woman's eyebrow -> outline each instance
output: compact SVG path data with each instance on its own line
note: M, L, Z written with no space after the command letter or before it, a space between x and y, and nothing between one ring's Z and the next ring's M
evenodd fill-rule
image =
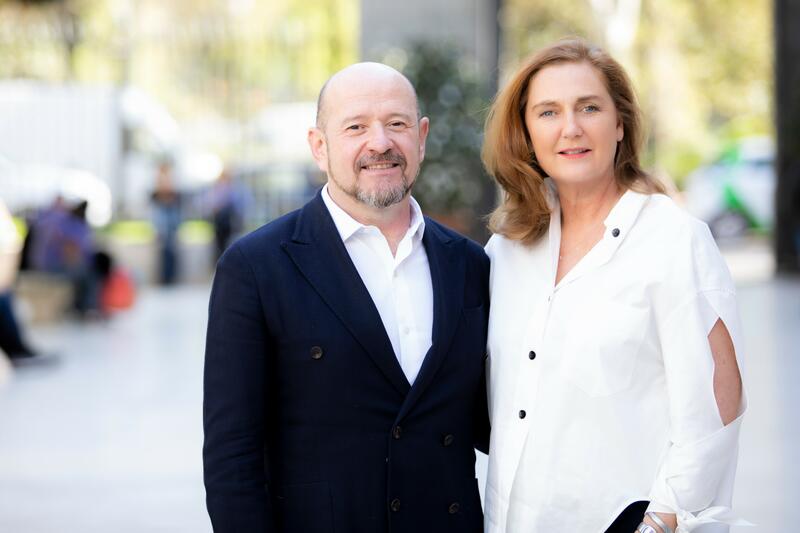
M587 95L581 96L576 99L576 103L582 103L587 101L596 100L600 98L598 95L589 94L591 95ZM532 108L535 108L545 106L552 106L560 104L554 100L544 100L533 105Z

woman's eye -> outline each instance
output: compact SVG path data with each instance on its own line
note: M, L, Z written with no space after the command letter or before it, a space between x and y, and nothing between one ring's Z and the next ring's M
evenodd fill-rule
M555 112L552 110L548 110L541 112L539 116L542 117L551 117L555 115Z
M591 104L593 105L588 105L584 107L584 111L591 113L599 111L599 107L595 105Z

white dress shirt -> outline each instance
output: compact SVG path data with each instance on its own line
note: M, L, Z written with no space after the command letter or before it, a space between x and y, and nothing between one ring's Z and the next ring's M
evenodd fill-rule
M355 220L332 200L326 184L322 191L322 198L330 213L347 250L378 311L398 361L409 383L413 384L425 357L432 344L433 308L433 292L428 259L422 240L425 227L423 215L417 202L410 197L411 215L409 227L393 255L386 239L377 227L364 225Z
M529 247L495 234L485 248L491 259L491 302L487 364L492 431L485 509L487 533L602 533L632 501L651 500L650 510L677 513L680 531L723 532L734 522L730 509L741 415L727 427L722 424L713 389L714 363L707 336L718 318L723 321L741 358L740 330L731 276L705 224L689 216L665 196L626 191L605 220L605 236L555 285L560 243L560 208L552 185L548 190L553 210L548 233Z

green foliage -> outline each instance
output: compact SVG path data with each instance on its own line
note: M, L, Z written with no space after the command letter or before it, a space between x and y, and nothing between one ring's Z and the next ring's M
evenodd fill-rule
M277 2L218 0L126 0L65 0L22 5L19 1L0 0L0 77L20 77L60 81L132 83L154 95L180 118L214 115L245 120L271 102L315 98L319 87L331 73L357 60L358 0L284 0Z
M410 47L407 53L408 60L403 70L417 90L422 113L430 118L430 131L427 141L426 156L414 194L426 211L442 213L452 213L475 205L481 196L483 184L489 179L484 172L480 158L483 123L487 106L487 86L463 62L459 50L451 46L427 43L417 43Z

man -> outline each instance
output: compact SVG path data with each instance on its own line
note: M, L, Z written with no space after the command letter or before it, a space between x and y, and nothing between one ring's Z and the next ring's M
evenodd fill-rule
M211 296L206 355L204 419L205 431L204 462L208 509L216 532L336 533L461 533L482 531L482 512L474 469L474 444L487 437L484 370L488 299L488 260L480 247L421 215L418 205L409 195L424 156L429 120L420 117L415 91L405 76L384 65L366 62L345 68L328 80L319 97L317 124L307 135L317 166L328 175L327 185L306 206L271 223L235 243L220 259Z

